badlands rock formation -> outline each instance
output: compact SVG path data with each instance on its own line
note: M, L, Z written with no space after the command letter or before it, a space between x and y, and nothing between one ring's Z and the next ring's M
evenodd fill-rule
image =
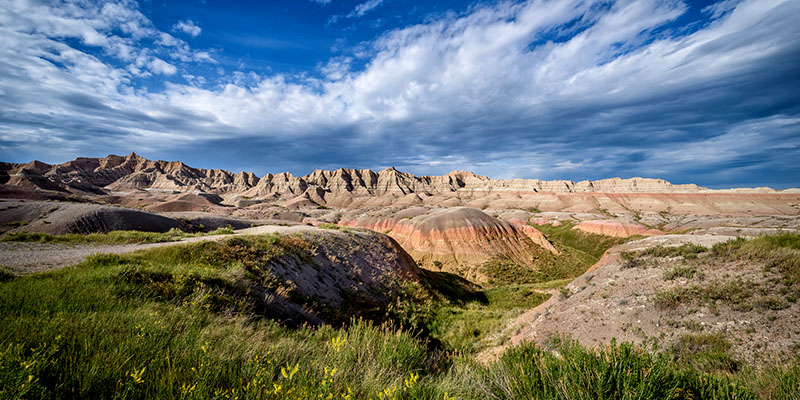
M648 228L641 225L616 221L600 220L589 220L578 223L574 228L589 233L598 234L608 236L624 238L637 235L649 236L660 235L665 233L657 229Z
M391 168L378 172L369 170L343 169L332 171L317 170L300 178L287 172L259 177L247 172L234 173L222 170L192 168L181 162L151 161L132 153L127 156L110 155L104 158L81 158L61 164L53 165L35 161L25 164L0 163L0 184L21 189L113 197L160 195L175 193L214 194L220 196L218 202L200 207L230 206L247 207L261 203L274 203L290 208L299 208L319 206L354 209L385 206L406 207L417 205L464 206L482 209L537 209L543 211L604 211L612 213L668 211L679 214L693 214L746 213L752 215L788 214L796 215L800 210L796 207L800 194L797 190L777 191L767 188L714 191L693 185L674 185L664 180L640 178L624 179L615 178L595 181L545 181L533 179L495 180L468 172L455 171L443 176L416 176ZM198 206L180 201L165 207L172 211L194 211Z
M0 233L10 229L14 231L40 232L54 234L106 232L117 230L134 230L156 232L165 232L172 228L187 229L188 227L180 221L163 216L131 209L90 204L63 203L34 201L16 202L12 201L0 203Z
M365 316L371 310L384 309L391 300L393 293L400 289L399 282L419 282L422 273L412 258L393 240L385 235L367 231L342 231L297 227L305 230L300 233L281 237L279 245L293 248L278 258L272 259L260 267L266 280L272 284L260 285L267 289L261 297L266 299L273 311L283 309L287 318L295 318L300 315L310 322L343 322L355 315ZM262 276L258 270L252 275L256 278ZM275 281L279 282L279 287L270 289ZM273 228L265 227L254 229L267 231Z
M543 251L558 252L551 243L538 231L532 227L506 222L492 217L479 210L463 207L430 210L419 207L402 211L390 217L384 217L368 215L349 220L341 220L341 225L365 228L386 233L395 239L419 262L431 269L443 269L459 273L469 279L479 281L483 280L477 267L490 260L497 259L511 260L519 264L535 268L535 257Z
M795 189L780 191L765 188L716 191L692 185L673 185L664 180L639 178L590 181L495 180L459 170L442 176L416 176L389 168L380 172L353 169L319 170L299 178L287 172L259 177L251 173L232 173L224 170L192 168L180 162L152 161L132 153L127 156L110 156L103 158L81 158L62 164L52 165L36 161L25 164L0 163L0 198L91 202L146 210L160 213L203 212L228 215L246 220L277 219L315 224L340 222L368 228L381 232L392 231L391 235L432 261L444 254L433 250L453 243L465 243L466 239L424 239L433 231L426 228L453 217L461 221L458 229L471 229L476 236L479 231L501 232L515 242L531 242L552 252L556 251L530 223L558 225L566 221L578 222L576 228L588 232L621 237L656 234L684 229L732 226L797 227L800 214L800 191ZM431 209L462 207L484 210L500 220L488 222L486 215L461 211L445 216L432 213ZM519 251L504 245L498 248L499 252L519 255ZM456 265L466 258L462 255L447 258ZM450 226L445 232L455 232Z
M271 222L267 220L248 220L206 213L172 213L158 214L141 210L84 203L40 201L0 201L0 233L25 231L55 234L108 232L118 230L134 230L152 232L165 232L174 228L190 232L207 231L229 226L235 229L240 229ZM287 224L287 220L280 223Z

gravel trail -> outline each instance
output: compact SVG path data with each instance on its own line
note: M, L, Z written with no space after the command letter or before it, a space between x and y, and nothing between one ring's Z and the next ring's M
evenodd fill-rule
M101 253L125 254L140 250L177 244L211 240L218 240L232 235L215 235L187 238L180 241L145 244L126 244L116 245L82 244L42 243L0 242L0 265L18 274L28 274L36 272L51 271L80 263L92 254ZM315 230L319 228L302 225L296 226L263 226L238 230L233 235L258 234L266 234L270 233L287 234Z

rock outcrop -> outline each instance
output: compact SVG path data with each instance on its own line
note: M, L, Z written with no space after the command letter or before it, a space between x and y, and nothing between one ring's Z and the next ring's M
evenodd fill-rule
M558 252L539 231L534 228L493 218L479 210L463 207L430 210L419 207L405 210L391 216L362 216L356 219L340 221L341 225L365 228L385 233L392 237L420 263L431 269L441 269L458 273L470 280L481 281L482 277L478 267L488 261L495 259L511 260L518 264L536 269L534 257L544 251Z
M550 211L626 213L631 211L656 213L668 210L677 214L729 214L744 213L762 215L799 214L800 192L796 190L777 191L767 188L715 191L693 185L674 185L662 179L637 178L625 179L615 178L593 181L581 181L522 179L497 180L463 171L456 171L440 176L417 176L390 168L378 172L365 169L316 170L310 174L298 177L286 172L259 177L249 172L233 173L225 170L194 168L178 161L152 161L132 153L126 156L111 155L103 158L81 158L61 164L53 165L35 161L24 164L0 163L0 183L20 188L19 193L33 189L81 196L143 194L210 193L222 196L226 205L242 207L266 202L294 208L327 207L358 209L373 207L460 206L482 209L524 209ZM193 210L198 208L188 204L176 204L171 208Z
M391 238L383 234L366 231L342 231L319 229L299 226L297 233L282 236L280 243L293 249L261 266L268 276L282 283L276 292L266 291L263 297L276 309L285 307L287 317L294 318L301 315L309 322L343 322L355 315L370 317L369 310L384 310L396 292L401 289L401 282L419 282L422 273L412 257ZM277 228L265 226L245 232L267 232ZM302 305L296 302L302 298Z
M587 221L582 221L572 228L589 233L615 237L625 238L637 235L648 236L660 235L665 233L657 229L648 228L642 225L617 221L611 220L591 220Z

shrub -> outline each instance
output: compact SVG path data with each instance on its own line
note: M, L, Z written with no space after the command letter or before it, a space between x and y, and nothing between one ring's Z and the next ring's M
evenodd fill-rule
M680 277L689 279L693 278L697 271L694 266L677 266L669 270L665 271L664 276L664 280L673 280Z

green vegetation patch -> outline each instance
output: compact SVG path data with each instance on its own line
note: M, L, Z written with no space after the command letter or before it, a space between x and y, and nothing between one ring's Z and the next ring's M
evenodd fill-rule
M354 228L340 225L333 223L326 223L318 226L319 228L324 229L328 229L346 231L355 231L358 229Z
M630 260L636 258L646 257L663 258L682 257L686 259L693 259L697 258L699 254L708 250L708 248L698 245L690 243L687 243L680 246L664 247L666 246L658 246L636 251L622 253L623 260Z
M484 266L482 272L496 284L529 284L576 278L597 262L610 247L638 238L639 237L619 238L588 233L572 229L575 223L567 222L559 226L545 225L530 225L544 234L547 239L559 250L561 254L555 254L542 250L534 256L533 264L537 267L536 271L526 270L522 266L514 265L505 260L492 260Z
M534 256L532 262L536 268L527 267L507 259L494 259L485 263L480 270L489 280L488 284L492 287L517 284L532 284L574 279L584 273L587 269L598 261L607 249L615 245L623 243L634 238L619 238L587 233L572 229L574 224L568 222L559 226L545 225L531 225L545 235L561 253L554 254L541 248Z
M555 226L547 224L543 225L530 225L543 233L558 249L569 248L577 250L590 256L596 261L600 259L606 250L616 245L640 238L642 236L634 236L627 238L619 238L608 236L589 233L574 229L575 224L571 222L565 222L559 226Z
M715 371L729 373L735 372L739 369L740 365L728 352L730 350L731 344L722 333L717 332L715 333L695 333L682 335L672 346L671 350L679 363L685 364L690 366L695 370L711 372Z
M493 259L483 264L480 270L488 279L488 285L493 286L497 286L513 284L526 284L544 282L552 279L549 276L540 270L525 266L520 265L511 260L501 259Z
M589 351L572 342L559 341L551 347L557 352L551 353L535 346L525 345L512 348L504 354L501 360L485 369L477 369L478 381L489 381L485 384L488 394L483 398L520 399L563 399L567 398L584 399L694 399L729 398L756 399L755 395L728 377L700 373L688 368L682 368L667 354L649 354L628 344L612 345L600 351Z
M664 272L664 280L674 280L678 278L683 278L690 279L694 277L697 273L697 269L695 266L687 265L680 265L672 268Z
M50 243L98 244L135 244L156 243L177 241L184 238L202 236L233 234L234 230L230 226L205 233L187 233L175 228L163 233L153 232L131 231L113 231L105 233L77 234L53 235L45 233L39 233L19 232L9 233L0 240L4 242L27 242Z
M776 235L764 236L749 240L740 238L715 245L711 250L713 256L725 259L736 260L751 260L764 263L766 272L775 271L782 275L783 283L787 286L795 287L800 286L800 235L792 233L783 233Z
M660 291L655 293L653 299L657 307L665 309L675 308L683 304L699 303L704 304L714 304L717 302L734 306L738 306L743 304L754 295L753 289L756 285L752 282L737 279L724 282L715 281L706 283L702 285L694 285L686 287L674 287L670 289Z
M485 297L481 299L460 304L444 304L435 309L435 313L428 326L431 337L437 340L446 350L468 353L474 353L484 348L489 344L484 341L489 336L501 330L509 320L517 316L523 312L544 302L550 295L539 291L528 285L511 285L486 290L480 293Z

